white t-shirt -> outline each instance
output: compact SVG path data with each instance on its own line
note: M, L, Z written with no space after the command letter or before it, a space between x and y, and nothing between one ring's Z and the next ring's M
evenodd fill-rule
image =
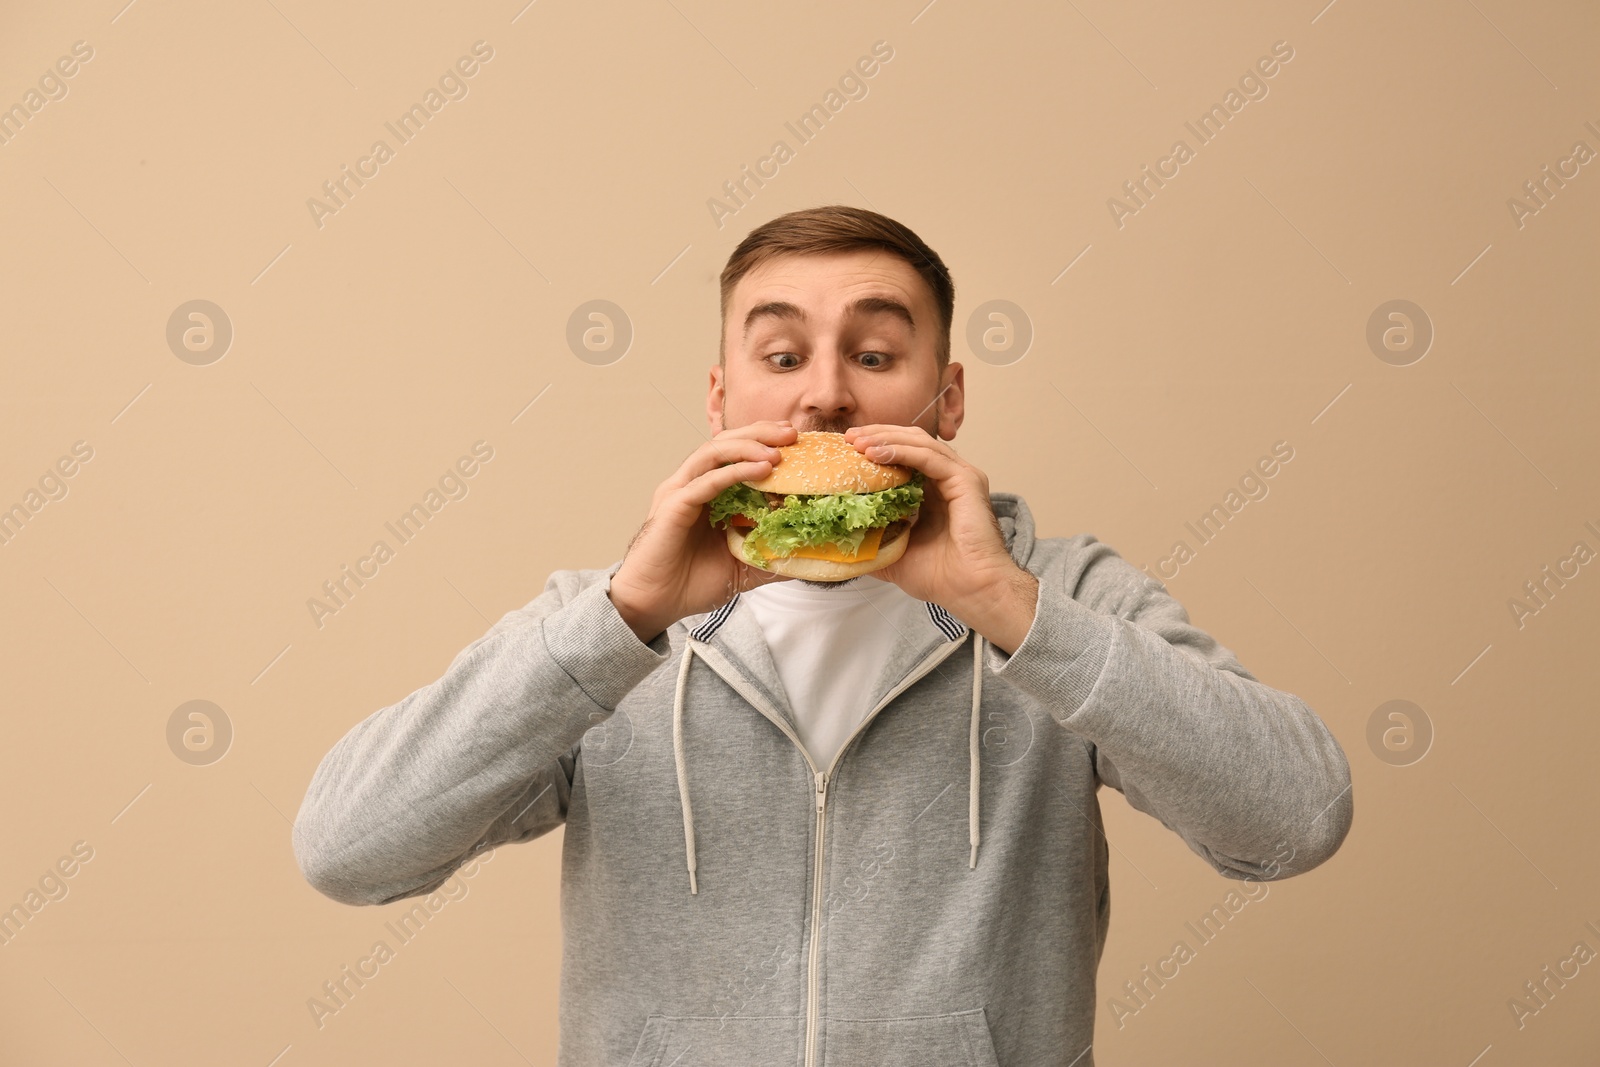
M792 710L798 734L818 768L826 768L867 714L880 671L895 645L928 625L927 605L905 593L896 585L868 574L836 588L813 588L797 580L770 583L741 593L761 627Z

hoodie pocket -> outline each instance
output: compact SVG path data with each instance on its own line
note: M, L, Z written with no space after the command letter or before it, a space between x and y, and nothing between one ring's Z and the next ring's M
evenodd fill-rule
M672 1017L653 1014L648 1016L628 1067L760 1067L793 1067L804 1039L804 1019L800 1017L728 1017L714 1016Z
M893 1018L863 1019L827 1018L825 1043L825 1063L847 1065L870 1064L874 1067L999 1067L984 1010L980 1008L942 1015Z

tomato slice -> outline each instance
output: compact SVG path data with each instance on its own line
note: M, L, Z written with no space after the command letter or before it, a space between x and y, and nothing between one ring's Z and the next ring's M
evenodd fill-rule
M742 514L735 513L729 517L729 524L733 526L740 527L752 528L757 524Z

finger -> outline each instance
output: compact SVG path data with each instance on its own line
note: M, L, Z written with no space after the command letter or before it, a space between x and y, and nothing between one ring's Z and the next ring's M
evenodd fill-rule
M763 440L755 434L771 437L780 435L771 430L751 430L745 434L731 434L708 441L691 453L671 479L671 484L675 489L687 485L708 472L727 464L763 459L776 463L778 458L774 444ZM781 440L777 443L793 443Z
M769 437L777 437L785 443L792 443L792 438L797 432L789 420L762 420L741 426L729 428L719 432L714 439L721 439L735 437L753 437L765 440Z
M697 517L701 508L730 486L740 482L761 479L771 472L774 463L765 459L735 462L724 466L719 466L696 477L674 495L674 499L693 511Z
M923 428L883 424L876 424L852 429L847 438L850 444L865 455L872 446L897 445L914 445L934 450L959 462L964 462L951 446L931 436ZM881 458L886 452L867 456L878 463L889 463L894 461Z
M937 444L937 440L921 427L896 424L863 424L847 429L844 435L847 441L854 443L864 437L882 437L889 433L909 434L916 438Z
M731 462L741 458L750 458L752 454L736 451L748 442L755 446L773 447L796 443L797 432L790 423L770 420L764 420L742 426L724 430L706 442L698 452L718 457L718 462ZM695 476L709 468L708 464L702 464ZM765 454L758 449L756 455Z
M869 442L856 441L856 445L870 461L883 465L894 465L911 467L936 480L943 481L972 474L976 471L952 451L921 443L914 438L906 439L909 435L884 434L873 434Z

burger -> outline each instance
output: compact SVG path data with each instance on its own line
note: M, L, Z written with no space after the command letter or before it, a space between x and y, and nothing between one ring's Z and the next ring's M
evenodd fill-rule
M709 503L711 526L725 529L731 554L749 564L787 576L814 581L842 581L889 566L903 555L922 502L924 474L911 468L873 463L837 432L799 431L795 444L777 447L781 458L766 477L732 484Z

